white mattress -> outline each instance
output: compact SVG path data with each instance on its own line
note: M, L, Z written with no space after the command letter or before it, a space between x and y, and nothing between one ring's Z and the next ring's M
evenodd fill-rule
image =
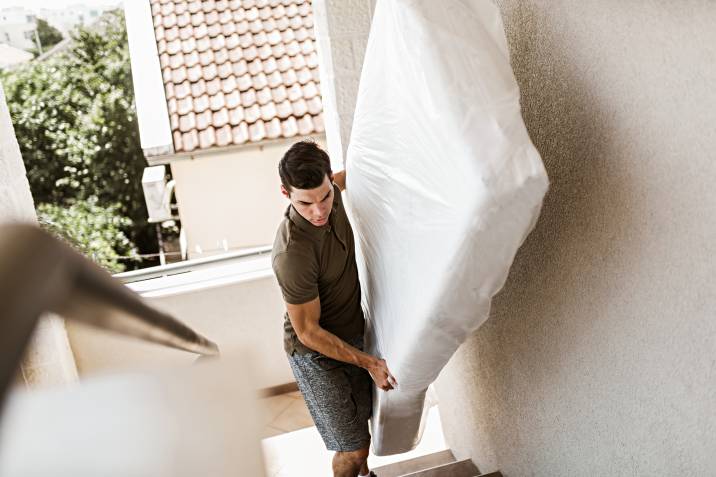
M487 319L492 296L503 286L516 252L535 223L549 182L540 157L530 140L520 114L519 91L512 72L499 10L490 1L378 0L365 58L346 163L350 212L358 246L358 259L368 324L367 349L385 358L400 387L387 393L376 389L372 427L374 453L384 455L408 451L420 441L425 392L460 344Z

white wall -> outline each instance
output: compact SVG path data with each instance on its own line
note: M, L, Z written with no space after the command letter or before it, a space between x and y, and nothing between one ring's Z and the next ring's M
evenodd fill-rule
M499 468L506 477L539 476L595 476L714 475L716 464L716 240L716 88L716 3L709 1L667 2L642 0L629 2L500 0L515 73L521 88L524 116L531 137L542 154L552 183L537 227L519 253L504 291L494 299L492 317L459 351L441 377L438 388L446 439L458 457L472 457L483 472Z
M290 145L302 138L297 138L293 140L243 148L192 157L191 159L175 160L171 165L173 177L176 181L176 193L181 221L187 235L189 255L193 258L222 253L224 240L230 250L272 244L279 223L289 202L280 194L280 180L278 174L278 162ZM325 140L322 135L314 138L325 149ZM203 252L197 252L197 245Z
M283 321L284 305L275 279L272 275L264 278L155 298L145 298L150 305L169 313L206 337L217 343L224 354L236 349L251 349L250 363L256 377L255 388L266 388L295 381L283 350ZM120 336L89 328L83 325L68 322L67 327L80 375L85 376L121 371L171 367L182 367L195 362L197 355Z

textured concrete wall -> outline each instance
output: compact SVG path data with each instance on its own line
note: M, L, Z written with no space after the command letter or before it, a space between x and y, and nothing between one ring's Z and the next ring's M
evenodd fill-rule
M314 0L313 7L315 22L315 32L320 65L321 91L324 107L324 118L328 148L334 169L338 169L344 162L350 136L362 64L370 28L371 16L377 0Z
M73 355L70 348L63 320L55 316L47 316L40 321L27 348L27 353L21 366L21 377L28 386L35 387L73 382L78 378ZM0 224L17 221L36 223L37 219L34 204L17 140L15 136L3 89L0 84Z
M499 0L510 44L513 67L521 88L524 117L531 136L543 156L552 184L538 225L519 253L505 289L494 300L492 317L457 353L439 380L440 407L448 442L459 457L471 456L483 471L500 468L506 477L620 475L713 475L716 463L716 186L716 3L712 1L641 1Z

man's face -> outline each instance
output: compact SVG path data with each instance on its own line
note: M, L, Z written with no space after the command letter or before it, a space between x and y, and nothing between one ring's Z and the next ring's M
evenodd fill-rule
M313 189L301 189L293 188L290 195L282 184L281 188L283 195L289 198L293 206L299 214L315 226L321 226L327 224L332 208L334 197L334 192L331 179L325 174L323 183L319 186Z

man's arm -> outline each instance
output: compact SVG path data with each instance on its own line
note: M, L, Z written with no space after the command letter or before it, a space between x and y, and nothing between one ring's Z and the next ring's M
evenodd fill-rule
M342 192L345 191L346 185L346 175L345 170L343 170L333 174L333 181L339 188Z
M320 301L318 297L309 302L297 305L287 303L289 318L298 338L305 346L331 358L365 368L370 374L377 386L386 391L393 389L393 385L397 384L394 377L390 374L385 360L373 356L363 352L345 342L319 325L320 311Z

